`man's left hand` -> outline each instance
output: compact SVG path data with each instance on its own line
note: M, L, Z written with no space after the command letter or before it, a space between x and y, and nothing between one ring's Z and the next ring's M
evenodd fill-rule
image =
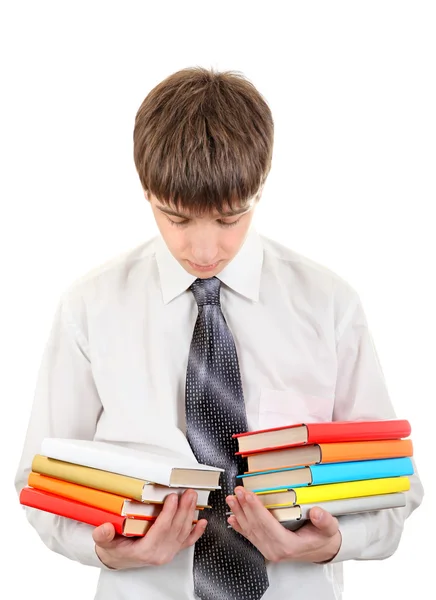
M227 503L233 513L228 519L228 523L238 532L246 537L264 556L268 560L275 562L290 560L294 561L318 563L327 562L334 558L340 549L342 539L338 524L338 520L329 513L318 507L312 508L309 515L310 520L297 531L291 531L285 528L263 505L259 498L253 492L247 492L243 487L239 486L235 489L235 495L226 497Z

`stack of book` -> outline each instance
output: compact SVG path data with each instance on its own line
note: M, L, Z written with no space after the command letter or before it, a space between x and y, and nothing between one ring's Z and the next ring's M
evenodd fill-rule
M194 523L200 510L208 507L209 493L218 488L221 469L196 463L194 459L182 458L155 448L149 452L106 442L55 438L45 438L42 443L39 454L34 456L27 484L20 492L20 504L96 526L109 522L113 524L117 533L126 536L144 536L161 511L165 498L172 493L180 495L187 489L194 489L198 495Z
M411 428L408 420L394 419L373 421L342 421L318 423L296 424L277 428L234 434L238 441L238 454L247 458L248 471L237 476L247 490L254 492L277 519L289 529L296 529L308 519L310 509L316 505L336 516L406 506L405 494L410 488L409 476L413 475Z

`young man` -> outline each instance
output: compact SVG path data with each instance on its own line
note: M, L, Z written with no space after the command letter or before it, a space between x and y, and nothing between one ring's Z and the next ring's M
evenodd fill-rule
M256 233L251 222L270 168L273 144L273 121L269 108L255 87L240 75L197 69L177 71L151 91L138 110L134 131L134 158L139 177L161 235L90 273L72 285L61 298L43 358L26 440L16 479L17 492L26 484L32 458L45 436L106 440L138 447L152 444L225 469L221 492L213 493L213 508L192 528L196 494L190 490L179 499L169 496L159 517L144 539L117 538L109 523L97 528L26 508L27 517L49 548L72 559L101 569L97 600L182 600L331 599L341 597L341 564L348 559L381 559L393 554L401 538L404 521L421 502L423 491L418 477L413 475L406 508L337 518L319 509L312 510L311 521L296 532L285 530L253 495L236 486L235 476L243 466L234 457L236 446L231 433L289 424L293 422L395 418L359 297L345 281L324 267Z

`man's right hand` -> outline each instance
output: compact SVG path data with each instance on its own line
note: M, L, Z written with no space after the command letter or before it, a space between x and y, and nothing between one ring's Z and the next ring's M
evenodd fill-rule
M194 544L204 532L207 524L207 519L200 519L193 528L197 499L197 493L193 490L187 490L179 498L177 494L171 494L166 498L161 512L152 526L144 537L127 537L116 534L114 526L110 523L106 523L94 529L93 538L97 555L102 563L111 569L125 569L156 565L162 565L170 562L178 552Z

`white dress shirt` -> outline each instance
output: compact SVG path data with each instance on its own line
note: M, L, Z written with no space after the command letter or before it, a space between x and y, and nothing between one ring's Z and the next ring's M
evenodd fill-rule
M104 440L124 443L140 448L143 443L163 446L190 457L194 457L185 436L184 395L188 354L197 312L196 301L188 288L195 279L175 260L159 236L101 266L76 281L62 294L40 367L32 412L16 479L17 492L26 484L33 456L40 451L40 443L45 436ZM249 429L267 428L297 422L364 419L386 419L395 417L359 297L350 285L332 271L259 234L252 228L240 252L220 274L222 311L234 336L239 358ZM333 561L327 564L281 562L267 564L270 584L263 600L339 599L342 591L342 562L349 559L381 559L393 554L400 540L404 521L420 503L424 492L417 475L413 476L406 507L339 518L343 546ZM27 518L49 548L72 559L101 569L95 600L193 600L193 547L181 552L168 565L127 570L110 570L102 565L95 553L91 526L26 507Z

